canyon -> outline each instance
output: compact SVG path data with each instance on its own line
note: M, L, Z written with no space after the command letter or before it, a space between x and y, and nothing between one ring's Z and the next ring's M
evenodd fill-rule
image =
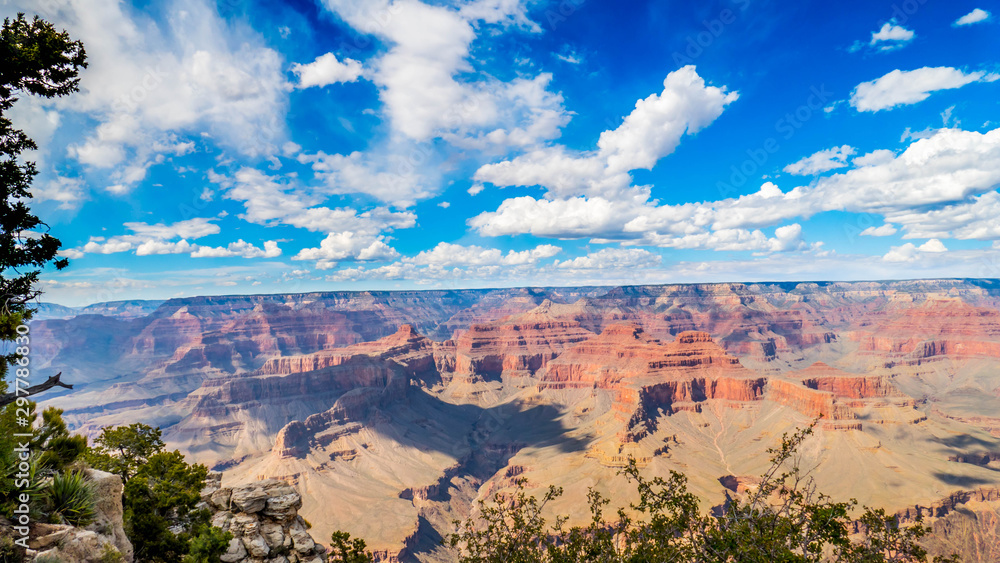
M454 555L439 542L483 500L523 479L529 493L557 484L566 492L548 507L579 521L589 487L601 491L618 507L635 500L633 487L618 473L632 458L651 477L682 471L707 510L754 483L783 434L817 422L798 455L822 492L910 516L925 513L933 520L938 544L983 552L984 538L996 537L1000 484L1000 281L979 279L872 282L735 283L650 286L360 292L194 297L155 302L112 302L77 309L45 304L31 326L36 374L41 378L60 371L75 390L44 395L44 405L58 406L75 431L94 436L102 427L139 421L162 427L169 446L223 474L222 485L230 488L274 478L292 485L303 496L299 514L313 524L312 535L320 541L339 529L364 538L382 561L450 561Z

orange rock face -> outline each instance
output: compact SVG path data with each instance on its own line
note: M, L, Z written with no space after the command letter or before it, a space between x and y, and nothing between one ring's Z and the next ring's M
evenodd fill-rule
M594 335L574 320L553 320L546 315L547 303L538 308L506 321L484 324L473 324L456 339L454 372L458 375L468 376L475 375L489 379L498 379L504 372L531 375L544 367L567 347L587 339Z

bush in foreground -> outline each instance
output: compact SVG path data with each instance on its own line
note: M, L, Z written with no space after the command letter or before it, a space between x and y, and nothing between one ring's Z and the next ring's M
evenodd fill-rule
M926 562L928 554L917 542L928 530L921 525L905 527L883 511L866 508L857 523L849 516L857 502L833 502L827 495L817 492L812 480L804 476L793 456L798 446L812 431L812 426L784 438L779 448L771 450L772 466L762 477L759 487L742 498L729 498L718 515L702 515L696 496L687 491L687 477L674 471L668 479L642 477L633 461L622 473L637 487L640 501L632 506L634 516L620 508L613 519L605 519L604 511L609 501L592 489L588 496L592 521L586 526L566 528L566 517L558 517L550 527L542 516L545 504L562 494L562 489L551 486L540 499L526 494L523 480L514 494L497 493L492 503L480 502L479 516L464 523L456 522L460 529L446 540L459 551L461 563L566 563L575 562L642 563L815 563L826 561L847 563ZM958 560L954 556L934 559L941 563ZM852 539L855 528L862 533Z

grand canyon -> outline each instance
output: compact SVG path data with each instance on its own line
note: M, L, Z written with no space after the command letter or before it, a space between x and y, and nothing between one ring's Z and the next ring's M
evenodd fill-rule
M524 479L530 493L554 483L567 491L549 508L578 519L589 486L604 492L616 506L627 506L635 492L618 472L631 458L649 476L682 470L707 510L754 483L782 435L819 421L797 455L821 491L934 524L931 547L962 552L969 561L996 561L1000 522L1000 281L977 279L917 281L722 284L243 295L104 303L80 309L43 304L33 324L36 369L41 376L60 372L75 391L46 394L44 404L60 407L75 431L94 437L102 427L139 421L162 428L167 445L219 472L227 487L272 478L291 483L304 497L301 511L319 539L338 529L365 538L381 560L453 561L440 540L483 499Z

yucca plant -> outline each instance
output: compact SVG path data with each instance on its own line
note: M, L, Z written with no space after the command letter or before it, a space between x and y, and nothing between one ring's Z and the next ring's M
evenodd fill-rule
M46 506L50 521L54 523L61 523L65 522L77 526L82 526L91 522L95 515L95 502L93 490L80 470L55 474L45 492Z

